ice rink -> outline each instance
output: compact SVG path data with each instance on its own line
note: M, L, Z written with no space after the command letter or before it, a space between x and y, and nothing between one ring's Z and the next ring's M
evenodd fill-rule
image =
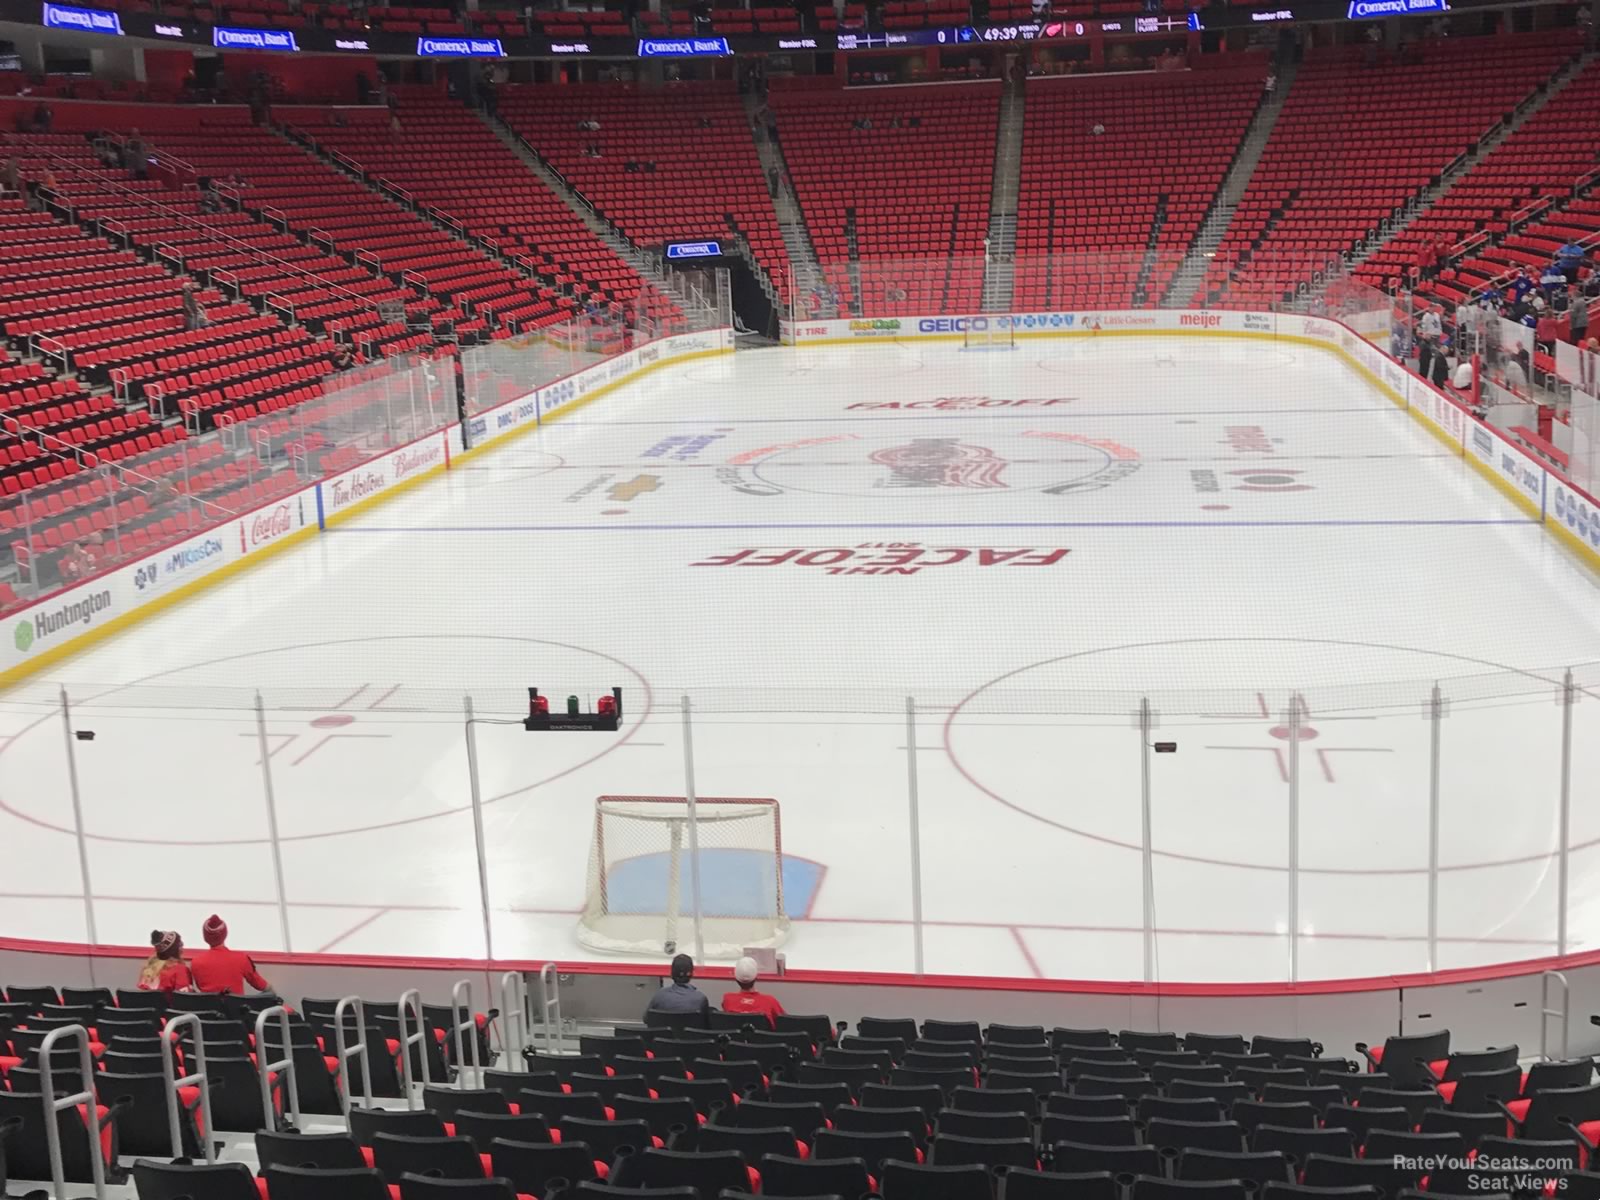
M790 966L904 972L913 966L908 760L916 760L927 971L942 974L1130 980L1145 977L1140 700L1178 751L1149 759L1156 976L1163 981L1283 980L1290 972L1291 852L1298 852L1297 976L1312 979L1427 970L1430 761L1439 761L1438 968L1540 957L1557 945L1561 672L1570 666L1586 691L1573 719L1570 949L1600 944L1600 586L1544 530L1330 353L1254 340L1106 339L1035 341L1009 354L910 344L756 351L667 369L457 468L54 667L0 699L0 841L7 849L1 926L12 936L81 941L87 936L59 690L94 741L73 743L99 940L143 945L152 927L178 927L192 943L209 912L223 912L238 947L282 948L267 803L270 778L293 950L472 957L485 953L462 697L474 702L495 957L575 960L594 798L605 793L680 794L686 785L681 696L690 696L697 792L780 800L785 854L796 861ZM516 725L528 684L556 698L625 689L624 733L536 737ZM1436 682L1445 702L1436 745L1426 711ZM907 696L916 704L916 751L908 751Z

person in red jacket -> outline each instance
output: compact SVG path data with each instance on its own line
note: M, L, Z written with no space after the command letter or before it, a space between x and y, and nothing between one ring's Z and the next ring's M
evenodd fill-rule
M770 1027L775 1025L775 1016L785 1014L782 1006L775 997L755 990L754 986L758 976L758 966L753 957L741 957L734 965L734 977L740 991L725 993L721 1005L725 1012L759 1014L767 1020Z
M193 982L190 970L183 958L183 944L177 932L155 930L151 935L152 953L141 968L138 984L139 990L173 992L189 990Z
M226 947L228 928L219 915L212 915L203 926L202 933L209 949L195 955L190 964L197 990L203 993L244 995L246 984L261 992L270 991L270 985L259 973L249 955Z

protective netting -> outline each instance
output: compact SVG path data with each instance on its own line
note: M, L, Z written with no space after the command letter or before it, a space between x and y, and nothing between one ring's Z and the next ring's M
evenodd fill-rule
M684 797L602 796L596 804L584 909L577 928L578 941L589 948L611 952L667 955L695 949L696 896L705 958L736 958L747 948L780 946L790 928L783 897L781 829L778 802L771 799L707 798L697 800L693 813Z

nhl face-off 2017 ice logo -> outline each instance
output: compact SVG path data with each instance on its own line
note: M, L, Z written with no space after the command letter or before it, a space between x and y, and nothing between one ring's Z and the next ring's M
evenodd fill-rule
M736 455L718 470L718 479L742 494L769 496L794 493L859 496L964 496L1030 492L1061 495L1102 489L1136 472L1142 464L1136 451L1115 441L1062 432L1037 430L1015 433L922 437L845 434L780 443Z

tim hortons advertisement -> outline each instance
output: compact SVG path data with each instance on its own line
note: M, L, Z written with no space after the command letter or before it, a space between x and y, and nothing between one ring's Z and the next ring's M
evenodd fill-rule
M445 463L445 434L440 431L319 483L319 511L323 523L349 508Z

